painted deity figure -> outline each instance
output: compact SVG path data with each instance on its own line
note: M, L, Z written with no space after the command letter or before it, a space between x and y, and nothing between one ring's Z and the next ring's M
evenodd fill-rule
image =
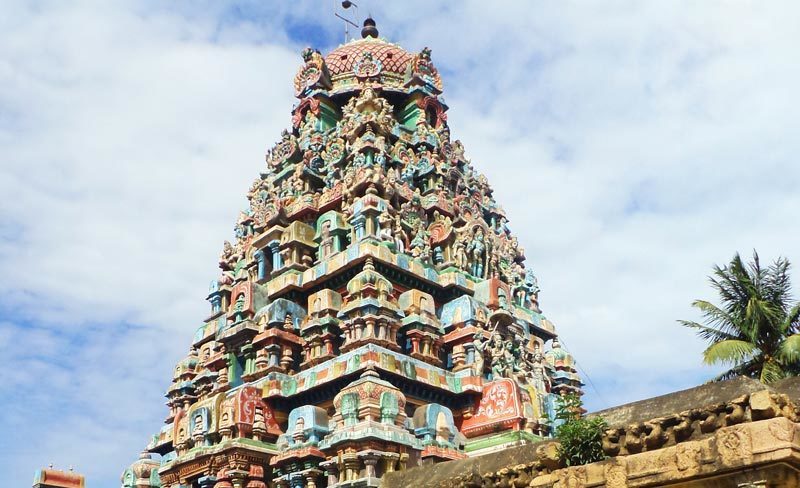
M460 269L466 269L468 265L468 261L466 253L466 244L463 238L458 238L455 242L453 251L455 266Z
M532 269L526 269L517 288L517 294L520 306L529 307L534 299L538 294L540 290L537 277L536 277Z
M395 239L393 233L393 220L390 214L386 211L382 212L378 219L379 227L380 225L379 237L381 241L390 243L394 245L395 243Z
M331 189L335 186L335 184L341 177L341 173L338 167L330 170L325 173L324 180L326 188Z
M506 310L509 308L508 305L508 301L505 292L504 293L501 289L498 293L498 304L500 308L501 309Z
M388 168L386 175L386 182L384 185L384 198L388 201L394 206L397 193L397 188L396 188L398 176L397 175L397 170L394 168Z
M223 245L223 251L220 257L219 265L221 269L226 271L232 269L235 264L236 260L235 250L233 246L230 242L226 240Z
M334 238L330 232L331 223L328 219L322 224L321 233L321 237L319 249L320 259L324 259L333 254L334 248Z
M489 351L491 358L491 371L494 379L500 378L505 376L506 369L505 360L505 349L502 338L498 333L494 333L490 340L490 347Z
M474 351L474 359L471 367L473 375L482 377L485 366L485 354L489 340L484 338L481 334L476 334L472 342Z
M290 186L290 182L288 178L286 178L281 182L280 191L280 196L282 199L286 199L292 196L292 190Z
M503 362L505 369L505 377L515 378L520 371L518 364L518 360L520 359L520 344L516 335L512 335L510 339L503 342Z
M356 168L361 168L367 166L367 158L364 152L355 155L353 161L353 167Z
M401 217L399 214L395 216L394 231L394 236L395 250L399 253L405 253L405 243L407 239L406 233L403 229L401 221Z
M533 385L542 396L550 391L550 382L547 376L545 363L543 354L540 352L535 352L533 355L533 360L530 366L531 372L531 381Z
M473 237L466 250L468 254L471 264L470 271L473 276L478 277L483 277L485 268L486 254L486 246L484 238L484 232L482 228L476 226Z
M304 154L303 159L306 165L312 170L318 173L324 168L324 161L321 155L324 148L324 141L322 135L316 134L311 137L308 149Z
M192 432L192 436L195 440L196 444L202 442L204 432L203 423L203 419L201 415L196 415L194 418L194 424Z
M294 176L292 183L293 196L298 196L302 194L307 190L307 186L303 178L303 165L298 164L295 171Z
M237 323L245 319L245 312L246 298L244 293L240 293L237 298L234 304L234 309L233 322Z
M544 357L538 347L533 354L533 360L530 366L530 383L535 391L536 397L535 401L538 403L539 411L543 416L546 411L546 396L549 392L551 388L551 384L546 372L546 367Z
M425 262L429 262L430 258L430 253L429 236L423 221L419 220L416 233L410 244L412 256L416 257Z

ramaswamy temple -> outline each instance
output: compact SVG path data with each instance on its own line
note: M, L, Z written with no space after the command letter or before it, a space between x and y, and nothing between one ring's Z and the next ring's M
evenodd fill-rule
M177 364L167 394L168 416L140 459L123 473L123 487L145 486L221 488L377 486L384 474L423 464L476 456L550 435L554 397L561 392L579 392L582 385L569 354L559 346L555 329L539 309L538 284L486 178L471 167L460 141L451 139L440 77L427 48L415 54L380 38L372 20L367 20L360 39L346 43L326 55L308 48L293 83L298 101L291 114L291 127L267 154L266 164L248 191L249 209L238 216L233 242L225 242L219 264L221 275L212 282L208 297L212 311L192 340L187 356ZM148 452L161 455L160 462L150 459Z
M379 37L374 21L366 19L361 37L326 54L307 48L293 84L298 101L291 113L291 126L267 154L266 164L248 191L249 208L238 216L233 242L225 242L219 262L221 273L209 289L210 314L196 331L186 357L177 363L167 396L168 417L140 456L122 475L122 488L298 488L394 486L536 487L720 486L752 487L796 486L800 435L796 427L797 409L789 395L745 379L706 387L717 389L678 400L653 399L649 407L635 404L600 413L610 422L602 444L609 459L589 466L567 467L559 460L553 435L555 398L564 393L582 393L573 358L559 344L556 329L540 310L538 282L486 178L472 167L459 140L451 139L441 78L426 47L415 54Z

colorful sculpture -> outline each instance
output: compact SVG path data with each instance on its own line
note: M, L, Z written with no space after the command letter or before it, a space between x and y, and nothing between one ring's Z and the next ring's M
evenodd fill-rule
M554 394L581 391L573 360L557 343L555 329L539 310L538 283L532 271L524 267L524 255L487 181L466 160L462 143L450 139L440 77L427 48L414 55L370 32L366 38L345 44L324 57L316 50L306 49L294 86L299 102L293 112L292 127L267 154L267 166L248 191L250 208L237 219L234 242L225 242L219 264L222 272L210 289L211 314L195 334L188 357L179 363L166 399L170 410L165 425L146 448L162 457L156 481L143 485L145 458L130 468L139 486L226 488L375 486L384 473L420 464L475 455L550 435ZM553 340L553 349L544 353L546 343Z
M33 488L85 488L85 477L78 473L73 472L72 468L66 471L55 469L50 464L50 467L42 469L36 471L33 483ZM134 480L136 475L131 469L141 464L141 461L136 463L123 474L123 487L132 485L124 485L126 479ZM159 486L157 476L154 484L141 486ZM159 464L155 462L156 466Z

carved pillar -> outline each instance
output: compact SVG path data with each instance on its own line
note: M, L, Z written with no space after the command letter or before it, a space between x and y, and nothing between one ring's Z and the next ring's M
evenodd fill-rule
M220 312L222 304L222 298L221 296L217 294L212 297L210 301L212 306L212 314L214 314Z
M380 457L376 451L365 451L367 452L360 453L359 456L363 462L365 467L365 473L366 477L371 478L377 477L376 468L377 463Z
M222 365L218 373L217 380L219 387L227 387L229 380L229 370L230 364L227 349L223 343L221 350L222 360Z
M339 482L339 467L335 458L322 462L318 465L324 470L324 472L327 477L327 482L328 486L333 486Z
M281 243L277 240L267 243L271 251L273 260L273 270L280 270L283 266L283 262L279 247Z
M340 474L340 481L351 481L359 478L360 470L359 461L356 452L347 452L342 455L343 470L343 480Z
M317 480L322 471L314 469L310 469L304 473L306 484L306 488L317 488Z
M277 371L281 369L280 361L281 357L281 347L277 344L271 344L265 347L268 357L268 369Z
M230 478L233 488L246 488L245 485L249 472L244 470L237 470L239 469L227 471Z
M240 349L240 354L244 357L245 361L244 368L242 372L242 376L246 375L251 374L255 371L255 351L253 348L252 344L244 344Z
M246 488L267 488L267 485L264 480L264 468L258 465L252 464L249 470L249 480L246 485Z
M305 482L303 474L299 473L292 473L288 475L290 481L289 488L305 488Z
M255 362L255 367L256 371L263 371L268 367L269 363L268 355L266 349L261 349L258 353Z
M400 470L404 470L406 469L406 465L409 457L407 453L401 453L398 460L399 461L398 465L398 469Z
M200 488L214 488L215 485L217 481L217 478L213 476L205 476L198 479L198 483Z
M411 339L411 343L412 347L411 354L418 354L420 351L419 344L420 346L420 341L419 337L415 336L413 336L409 339Z
M367 318L365 322L366 322L366 329L365 336L369 338L376 337L375 330L375 319L371 318Z
M281 368L285 373L289 373L293 362L292 351L291 347L284 347L282 353L283 353L280 360L280 364Z
M202 429L194 429L192 434L192 438L194 442L194 445L199 447L203 445L204 437L204 433Z
M389 340L388 333L388 324L386 320L379 320L378 323L378 330L377 335L378 339L383 340Z
M355 241L357 241L366 236L366 232L365 225L365 218L362 214L353 219L352 223L355 234Z
M254 257L258 264L258 268L257 279L260 281L266 279L267 275L267 271L266 254L263 249L259 249L254 253Z
M429 336L425 336L422 340L422 347L421 351L423 355L429 356L433 356L433 349L432 345L433 339Z
M395 466L400 456L398 453L384 453L383 457L384 465L384 474L395 471Z

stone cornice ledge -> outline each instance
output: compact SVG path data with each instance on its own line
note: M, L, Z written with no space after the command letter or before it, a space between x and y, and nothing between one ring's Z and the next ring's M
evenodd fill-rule
M578 488L601 487L613 488L675 486L685 487L786 488L800 487L800 432L796 407L788 396L766 387L731 383L727 388L754 390L725 401L643 421L638 417L628 417L628 425L614 425L603 435L603 447L608 459L588 465L567 468L560 464L558 457L558 442L550 441L509 449L493 455L426 466L388 474L382 480L382 487L462 487L467 488L490 487L516 488L525 486L541 488ZM695 393L721 386L700 386Z

